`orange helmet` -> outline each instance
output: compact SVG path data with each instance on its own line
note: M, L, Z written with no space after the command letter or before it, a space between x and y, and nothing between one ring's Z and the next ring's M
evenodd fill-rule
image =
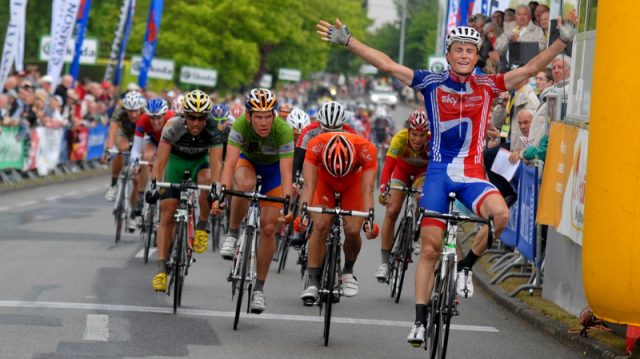
M277 107L277 103L275 95L271 91L267 89L261 88L253 88L247 96L245 102L245 107L248 112L264 112L273 111Z
M293 109L293 107L291 104L285 103L283 104L282 104L278 110L280 118L286 119Z
M353 144L347 140L342 134L336 134L329 140L325 146L322 158L325 169L334 177L340 178L346 176L354 166L356 153Z

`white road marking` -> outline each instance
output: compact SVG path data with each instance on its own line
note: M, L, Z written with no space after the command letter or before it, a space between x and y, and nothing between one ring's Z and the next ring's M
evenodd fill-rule
M34 200L30 201L28 201L17 204L16 207L20 207L29 206L35 204L39 203L38 202Z
M83 340L100 341L108 341L109 331L109 319L108 315L104 315L89 314L87 317L85 330L83 336Z
M136 306L130 305L115 305L91 303L40 302L36 301L0 301L0 307L11 308L30 308L53 309L90 310L94 310L118 312L136 312L166 314L173 314L173 308L167 307ZM332 323L367 325L403 327L411 327L412 323L408 322L398 321L365 319L338 317L332 317ZM270 314L264 313L260 315L249 315L242 313L243 318L248 316L254 319L311 322L323 322L322 318L318 316L288 315L286 314ZM229 318L234 317L234 312L180 308L178 314L199 317L218 317ZM462 325L451 324L451 329L455 331L464 331L496 333L500 331L497 328L490 326Z
M64 195L65 197L69 196L73 196L78 194L81 192L77 191L72 191L70 192L69 192Z
M9 209L9 207L0 207L0 212L4 211Z
M59 195L56 196L51 196L44 199L47 201L55 201L65 196Z
M144 256L144 249L143 247L140 251L135 254L134 258L143 258ZM150 257L155 253L157 249L155 248L150 248L149 251L149 257Z

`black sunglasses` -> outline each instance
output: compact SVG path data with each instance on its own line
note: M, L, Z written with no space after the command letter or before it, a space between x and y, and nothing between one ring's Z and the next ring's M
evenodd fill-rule
M205 116L195 116L191 114L187 114L187 120L203 122L206 121L207 117Z

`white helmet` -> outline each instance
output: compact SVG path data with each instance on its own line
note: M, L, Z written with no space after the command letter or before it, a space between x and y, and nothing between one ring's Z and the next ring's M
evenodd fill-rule
M446 48L449 49L452 44L456 42L470 43L476 45L477 49L480 50L482 43L482 39L480 33L472 27L461 26L457 26L449 31L446 38Z
M123 101L123 106L125 110L138 110L144 108L146 105L146 101L140 93L136 91L130 91L125 94Z
M302 110L298 108L293 108L287 117L286 120L289 125L292 129L296 129L300 132L305 127L310 124L310 119L308 115Z
M345 112L343 107L340 103L333 101L326 103L322 105L318 113L318 119L320 123L323 128L332 129L341 128L345 121Z
M178 95L172 102L172 109L175 113L179 114L183 113L184 109L182 103L184 96L182 95Z

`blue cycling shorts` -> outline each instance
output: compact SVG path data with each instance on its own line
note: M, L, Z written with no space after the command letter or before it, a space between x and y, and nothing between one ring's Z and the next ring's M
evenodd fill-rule
M420 206L425 209L441 213L447 213L449 201L448 196L449 192L455 192L457 200L477 215L479 215L480 207L488 195L493 193L500 194L495 186L485 179L484 169L482 165L476 166L472 166L460 164L429 163L423 188L423 195L420 201ZM445 225L445 221L428 218L424 218L422 224L424 226L437 226L444 229Z

